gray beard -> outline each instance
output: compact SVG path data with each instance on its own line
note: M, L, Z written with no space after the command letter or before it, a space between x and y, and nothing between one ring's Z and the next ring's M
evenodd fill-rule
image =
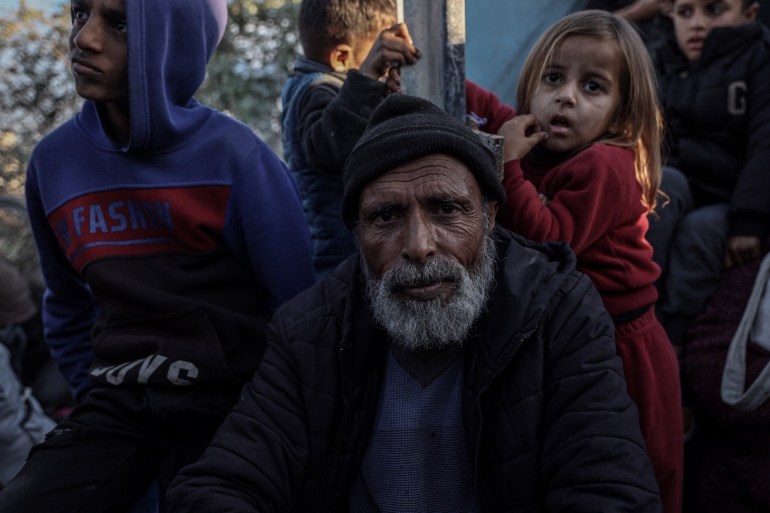
M412 351L435 350L453 346L461 346L473 325L483 312L494 283L496 252L492 230L487 230L484 237L481 259L470 271L457 262L443 259L431 259L425 264L408 263L389 270L380 278L375 277L369 268L364 255L360 253L360 260L366 283L366 294L375 318L386 330L392 339L405 348ZM439 298L425 301L401 299L394 293L398 289L423 283L434 282L439 280L449 280L455 283L455 289L446 301Z

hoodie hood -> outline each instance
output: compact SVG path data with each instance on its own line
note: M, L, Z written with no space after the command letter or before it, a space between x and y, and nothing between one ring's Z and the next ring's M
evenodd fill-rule
M207 64L223 36L227 20L227 0L126 0L129 100L131 139L127 146L120 149L127 153L154 153L171 148L199 129L213 111L197 102L193 97L205 78ZM82 122L91 129L98 129L97 142L114 147L104 131L96 103L85 101Z
M227 0L129 0L126 2L128 31L128 64L131 137L128 152L151 152L168 146L197 130L211 112L202 107L192 98L204 80L208 62L222 38L227 18Z

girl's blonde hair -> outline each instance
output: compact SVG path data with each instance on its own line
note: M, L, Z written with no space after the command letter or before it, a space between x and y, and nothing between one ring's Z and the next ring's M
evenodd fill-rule
M648 51L635 29L624 19L606 11L596 10L587 10L574 13L559 20L539 38L525 61L518 85L517 96L518 109L520 113L530 113L530 101L541 81L543 74L567 39L574 36L586 36L616 43L622 63L620 82L620 104L613 120L618 130L601 139L603 143L632 148L635 156L635 175L643 189L642 202L650 211L654 210L661 180L661 149L662 117L658 100L656 76Z

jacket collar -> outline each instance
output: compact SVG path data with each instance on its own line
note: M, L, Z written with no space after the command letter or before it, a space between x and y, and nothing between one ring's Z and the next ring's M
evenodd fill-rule
M478 325L477 340L468 341L466 357L466 382L475 387L474 395L480 394L500 371L506 367L523 344L537 341L537 331L554 295L563 283L565 273L575 269L576 261L574 254L564 243L554 242L539 244L520 237L507 230L498 229L496 233L499 259L495 288L488 303L488 310ZM542 258L544 252L548 259Z
M701 68L726 55L733 55L743 51L761 37L762 33L767 31L760 22L756 21L751 23L736 26L718 27L713 28L706 38L700 58L695 63L690 63L679 48L675 38L670 38L666 47L662 50L663 54L662 66L667 71L677 71L691 67L695 69Z
M335 72L331 67L325 64L302 57L298 57L294 63L294 72L303 74L320 73L331 74L343 80L346 78L346 73Z

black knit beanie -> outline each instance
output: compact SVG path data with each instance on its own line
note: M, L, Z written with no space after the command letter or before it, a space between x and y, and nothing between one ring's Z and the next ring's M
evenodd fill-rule
M343 171L343 184L344 188L342 213L345 224L351 229L357 224L360 195L365 186L382 175L403 164L428 155L441 153L453 156L465 164L474 175L484 195L501 203L506 199L493 151L480 136L432 103L424 99L404 94L391 94L374 111L362 136L347 159Z

